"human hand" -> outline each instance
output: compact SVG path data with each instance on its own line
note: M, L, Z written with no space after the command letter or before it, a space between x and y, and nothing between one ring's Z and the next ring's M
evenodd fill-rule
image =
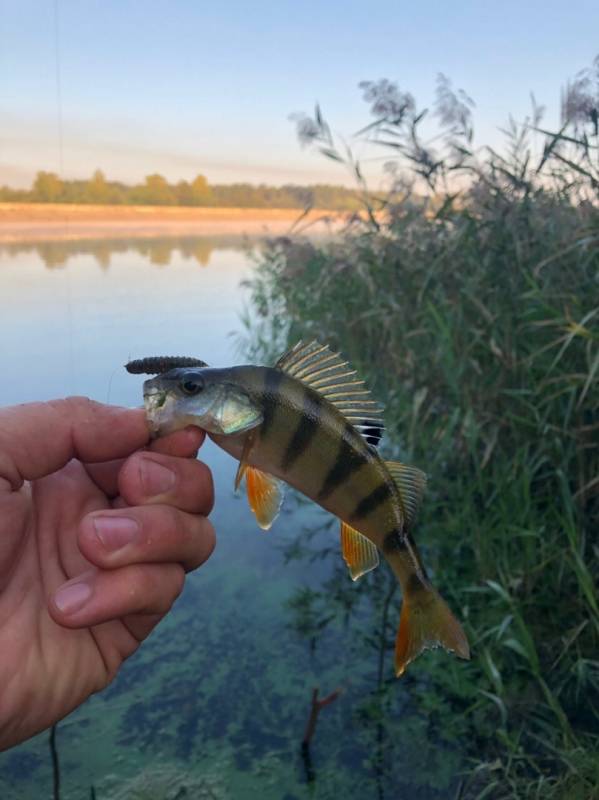
M206 561L215 546L214 531L206 517L213 505L211 471L194 457L205 436L198 428L185 429L148 445L149 435L143 411L106 406L82 397L0 409L0 750L11 746L55 723L112 680L124 660L134 652L168 610L183 588L184 574Z

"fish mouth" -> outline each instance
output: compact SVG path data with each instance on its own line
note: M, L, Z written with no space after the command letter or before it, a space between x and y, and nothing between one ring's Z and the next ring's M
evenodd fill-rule
M146 417L152 437L156 437L160 432L163 421L164 407L168 397L168 392L156 388L149 388L144 391L144 405L146 413Z
M167 396L167 392L154 388L152 389L147 389L144 393L144 404L148 412L162 408L166 402Z

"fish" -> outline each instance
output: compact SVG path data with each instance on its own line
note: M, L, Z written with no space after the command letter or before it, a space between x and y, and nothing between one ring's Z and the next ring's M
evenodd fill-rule
M244 365L225 368L208 367L202 360L183 357L155 357L129 362L126 369L136 374L164 371L143 383L144 405L152 436L161 436L193 424L205 430L216 444L239 461L235 488L245 479L248 502L259 526L268 531L280 511L286 483L340 519L341 554L354 581L377 567L381 553L401 585L402 605L395 645L395 671L398 678L422 651L439 646L463 659L470 658L469 642L458 620L432 584L411 534L427 481L421 469L396 461L383 460L377 448L384 431L383 410L346 360L318 341L299 342L271 366Z

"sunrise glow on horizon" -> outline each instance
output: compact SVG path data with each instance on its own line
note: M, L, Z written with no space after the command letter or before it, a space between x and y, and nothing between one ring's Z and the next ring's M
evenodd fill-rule
M421 7L385 0L369 13L363 3L264 2L250 8L242 2L214 4L93 2L73 5L60 0L26 0L18 4L0 0L0 66L2 97L2 123L0 131L0 184L27 188L39 169L54 171L66 178L87 178L99 167L110 179L134 182L155 171L174 181L205 174L211 183L247 182L276 184L353 183L343 167L300 147L289 114L312 109L318 101L333 129L347 136L369 122L369 111L356 84L361 80L387 77L413 93L422 107L432 103L437 73L443 72L476 101L475 119L478 143L495 143L510 114L520 120L530 111L530 91L547 109L547 123L558 124L560 88L597 55L598 4L582 1L574 16L562 2L520 4L510 0L498 8L469 2L452 5L440 2ZM379 164L367 166L376 177Z

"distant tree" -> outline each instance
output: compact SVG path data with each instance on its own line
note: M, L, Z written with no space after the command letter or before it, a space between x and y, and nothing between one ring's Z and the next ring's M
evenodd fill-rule
M145 184L141 187L140 198L140 202L153 205L172 205L176 204L176 197L172 188L167 181L162 175L156 173L145 177Z
M245 183L210 185L204 175L198 174L191 182L183 180L171 185L162 175L155 173L147 176L143 183L131 186L117 181L109 181L101 170L97 169L89 180L61 180L55 173L39 171L30 191L12 189L6 186L0 187L0 201L11 202L47 202L113 204L137 204L263 208L305 208L308 204L318 209L345 211L359 210L362 206L364 194L344 187L327 185L300 186L291 184L275 187L264 184L256 185Z
M104 173L98 168L94 173L92 177L87 183L84 192L85 201L91 203L103 204L111 202L111 190L109 185L106 180Z
M32 193L33 199L42 202L59 202L64 190L64 184L56 174L51 172L39 171L36 176L32 189Z
M193 205L193 189L188 181L183 180L178 182L174 188L177 204L183 206L189 206Z
M0 189L0 202L28 202L31 198L30 190L25 190L13 189L7 186L2 186Z
M192 198L193 205L209 205L211 201L212 193L205 176L198 174L191 184Z

